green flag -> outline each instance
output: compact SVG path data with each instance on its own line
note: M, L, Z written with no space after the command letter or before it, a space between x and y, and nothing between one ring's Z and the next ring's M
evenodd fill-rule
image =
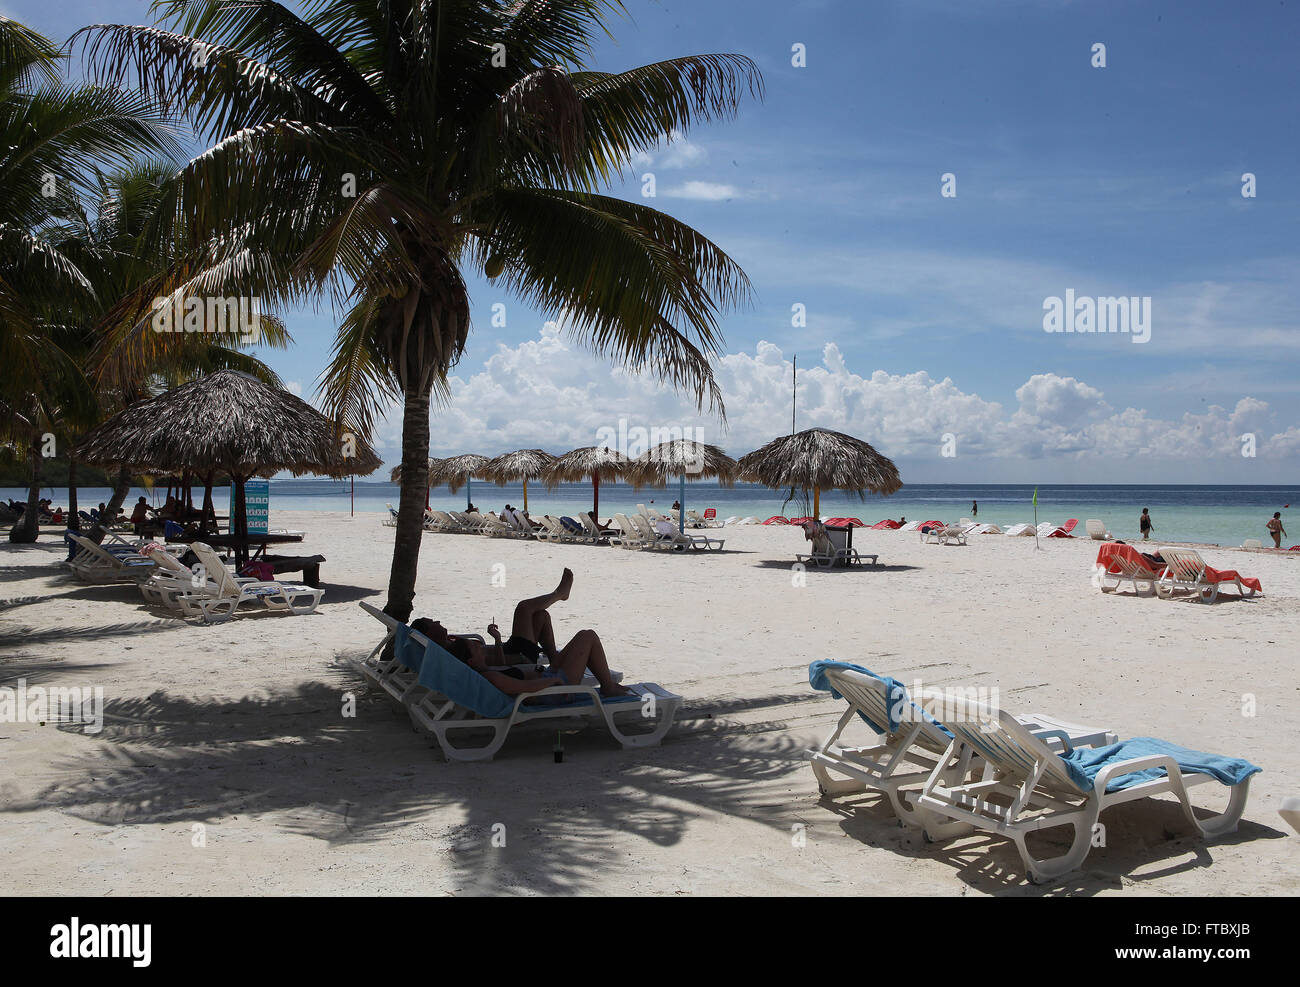
M1036 507L1037 503L1037 494L1038 492L1036 487L1035 487L1032 504Z

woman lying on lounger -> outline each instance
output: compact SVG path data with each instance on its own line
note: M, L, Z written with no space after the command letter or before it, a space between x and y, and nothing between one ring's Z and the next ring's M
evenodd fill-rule
M486 629L496 644L487 647L473 639L450 635L440 622L422 618L412 623L412 628L422 633L483 675L497 688L509 695L538 691L557 684L580 684L585 671L590 670L599 683L602 697L624 696L631 691L613 682L601 640L593 629L580 630L563 648L557 650L548 609L553 603L568 599L574 576L567 567L557 589L545 595L521 601L514 610L511 637L503 643L495 622ZM543 654L549 660L548 670L540 664ZM508 667L494 670L493 665Z

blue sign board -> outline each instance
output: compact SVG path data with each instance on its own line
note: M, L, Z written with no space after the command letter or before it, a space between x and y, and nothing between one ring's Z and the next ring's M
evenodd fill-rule
M267 533L269 529L269 479L248 479L244 485L247 529L250 534L258 534ZM234 515L235 493L233 482L231 488L231 518L233 523Z

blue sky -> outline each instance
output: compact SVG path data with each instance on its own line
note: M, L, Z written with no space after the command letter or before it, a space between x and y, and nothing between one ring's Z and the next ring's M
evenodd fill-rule
M676 394L584 354L546 322L557 314L531 311L483 280L470 279L475 327L448 405L433 415L434 455L542 445L554 452L595 442L595 430L619 424L702 426L708 439L739 455L790 427L790 357L799 361L798 425L836 427L866 439L897 459L906 481L1291 482L1300 452L1300 317L1295 306L1297 202L1297 6L1271 2L1025 2L790 0L629 1L630 17L598 49L595 65L611 71L690 52L731 51L754 57L766 78L766 100L745 104L737 121L699 128L635 164L635 174L655 176L656 206L690 223L732 254L755 283L755 305L724 321L727 354L718 365L729 417L727 430ZM1127 334L1048 334L1042 329L1045 298L1076 295L1151 297L1150 341L1139 345ZM145 2L0 0L2 12L60 39L93 21L145 22ZM266 358L309 398L333 337L334 316L326 309L289 315L297 346ZM394 412L375 436L387 460L395 462L400 415ZM944 173L956 176L956 198L940 196ZM631 199L642 195L639 179L613 191ZM1240 194L1246 172L1256 175L1256 197ZM1090 65L1097 42L1106 45L1106 67ZM793 305L806 306L806 326L791 325ZM506 326L491 324L496 302L506 304ZM806 67L791 65L795 44L806 46ZM1246 434L1255 436L1255 456L1241 456Z

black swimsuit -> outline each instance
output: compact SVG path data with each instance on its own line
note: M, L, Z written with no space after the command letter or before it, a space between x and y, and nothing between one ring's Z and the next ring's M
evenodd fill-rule
M538 644L513 634L503 645L503 653L519 655L529 662L540 664L543 657L543 652Z

